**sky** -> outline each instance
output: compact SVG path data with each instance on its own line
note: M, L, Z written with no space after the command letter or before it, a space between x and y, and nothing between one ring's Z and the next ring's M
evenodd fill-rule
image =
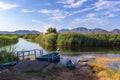
M91 29L96 28L101 28L110 31L117 28L118 29L120 29L120 0L0 0L0 31L6 31L25 30L37 30L43 32L45 32L47 28L51 27L55 27L58 30L65 28L63 29L70 29L78 27L83 27Z

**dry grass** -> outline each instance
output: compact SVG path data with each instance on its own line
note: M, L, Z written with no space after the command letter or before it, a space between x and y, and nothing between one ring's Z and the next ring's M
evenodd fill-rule
M102 57L98 57L100 58L96 58L95 62L98 63L104 64L113 62L117 62L120 61L120 58L110 58Z
M98 79L99 77L99 80L120 80L120 73L112 71L113 70L105 70L98 73L97 74Z
M92 68L95 72L99 72L104 70L108 70L110 69L106 66L102 64L98 63L94 63L92 64Z
M96 73L96 77L97 75L98 80L120 80L120 69L116 72L112 70L109 69L105 64L113 62L117 62L120 61L120 58L97 58L93 64L92 63L92 68Z

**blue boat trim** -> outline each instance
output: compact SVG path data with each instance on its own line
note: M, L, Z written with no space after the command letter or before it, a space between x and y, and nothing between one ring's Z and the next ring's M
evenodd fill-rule
M9 62L1 64L0 63L0 67L9 67L13 66L17 64L17 61L11 61L13 62Z
M36 59L39 61L51 62L55 62L60 61L60 56L58 52L54 52L41 56L37 57Z

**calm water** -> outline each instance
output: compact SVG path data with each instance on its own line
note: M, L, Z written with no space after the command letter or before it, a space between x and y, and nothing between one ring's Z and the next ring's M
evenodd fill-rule
M92 57L120 57L120 48L116 47L118 48L113 48L99 47L75 47L71 48L67 47L59 47L61 50L62 55L65 57L79 58L80 57L89 57L87 58ZM13 45L16 46L16 51L27 50L39 49L43 49L45 54L49 52L56 51L57 49L57 47L52 47L48 46L50 47L46 46L41 46L40 44L33 42L28 41L22 38L19 38L19 41L15 44Z
M120 48L116 47L118 48L114 48L100 47L75 47L71 48L67 47L59 47L61 49L61 53L63 57L63 63L70 59L74 59L72 60L78 59L83 57L88 58L103 57L118 58L120 58ZM16 51L27 50L39 49L43 49L44 54L54 51L56 51L58 47L54 47L42 46L40 44L33 42L31 42L21 38L19 38L19 41L15 44L13 45L16 46ZM117 66L118 68L118 63Z
M61 52L63 56L72 57L78 58L82 56L87 57L95 56L104 57L102 56L107 57L120 57L120 48L116 47L118 48L113 48L99 47L75 47L71 48L67 47L59 47L61 50ZM57 49L57 47L52 47L48 46L50 47L46 46L41 46L40 44L33 42L31 42L21 38L19 38L19 41L13 46L16 46L16 50L18 51L25 50L40 49L43 49L44 51L44 53L53 52L51 51L56 51Z

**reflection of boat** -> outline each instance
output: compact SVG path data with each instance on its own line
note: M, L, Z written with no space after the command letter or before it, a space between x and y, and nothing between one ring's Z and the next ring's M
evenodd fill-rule
M75 69L75 65L73 61L71 60L69 60L66 64L67 68L71 69Z
M36 58L39 62L40 61L53 62L61 61L60 60L60 56L58 52L53 52L42 56L40 56Z

